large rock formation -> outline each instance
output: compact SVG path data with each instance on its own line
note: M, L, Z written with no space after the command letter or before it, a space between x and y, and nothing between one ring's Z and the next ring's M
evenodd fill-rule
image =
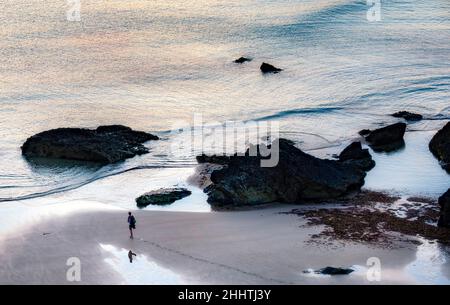
M363 170L368 171L375 167L375 162L370 154L368 149L363 149L361 143L362 142L353 142L347 147L343 150L339 156L339 161L343 163L355 166Z
M440 130L436 134L432 139L429 144L429 148L435 157L440 161L441 165L446 171L450 173L450 121Z
M261 160L265 159L259 154L255 156L249 156L249 149L245 156L231 156L228 163L221 169L213 171L211 175L211 184L204 190L208 195L208 202L212 205L217 207L261 204L273 202L299 203L307 201L321 201L345 196L353 191L358 191L364 183L365 172L356 166L333 160L322 160L307 154L295 147L291 141L284 139L279 139L279 163L274 167L261 167ZM257 146L257 150L260 151L261 146ZM221 163L226 159L220 159Z
M450 189L440 197L438 202L441 208L440 213L440 217L438 222L438 226L450 228Z
M167 205L190 195L191 195L191 191L183 188L164 188L153 191L147 193L142 195L136 199L137 207L141 208L145 207L149 205Z
M406 123L397 123L382 128L371 131L365 130L364 135L366 140L374 151L381 152L388 152L396 150L400 148L404 147L405 143L403 138L406 130ZM361 131L360 134L364 134Z
M106 164L121 161L139 155L148 153L148 149L141 144L150 140L158 140L157 136L144 132L131 130L131 128L119 125L113 125L109 126L101 126L94 130L77 128L62 128L45 131L28 138L21 148L23 156L30 157L44 157L75 160L98 162Z

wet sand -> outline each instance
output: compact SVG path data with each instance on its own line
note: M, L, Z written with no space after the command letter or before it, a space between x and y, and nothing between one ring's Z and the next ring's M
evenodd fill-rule
M352 242L310 243L310 235L319 233L324 227L318 226L304 226L307 221L299 216L280 213L292 210L292 206L267 207L260 210L201 213L154 211L136 211L137 227L134 240L129 240L126 210L99 207L82 211L75 209L69 213L46 212L25 225L13 229L7 234L2 234L0 241L0 284L210 284L391 284L446 283L450 277L450 264L438 245L428 243L420 245L397 242L394 248L386 248ZM321 268L329 265L339 267L354 267L357 271L347 276L321 276L304 274L304 270ZM370 282L366 280L367 260L371 257L378 257L382 265L381 282ZM66 264L69 257L78 257L81 262L81 282L68 282L65 274L69 268ZM130 265L127 255L129 249L138 254L134 262Z

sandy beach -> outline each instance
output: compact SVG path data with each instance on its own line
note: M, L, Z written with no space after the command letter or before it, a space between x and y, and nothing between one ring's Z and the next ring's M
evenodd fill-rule
M16 228L12 227L9 234L4 234L0 243L0 284L232 284L394 284L445 283L450 276L450 266L443 260L438 260L441 253L436 244L427 243L420 245L398 243L393 247L386 248L353 243L309 243L310 235L321 231L322 227L304 227L306 221L297 216L279 213L292 210L292 206L277 206L260 210L202 213L151 211L139 211L135 213L138 222L135 239L129 239L126 221L126 210L96 207L88 210L63 213L52 212L43 214L28 225L22 225ZM328 276L307 274L302 271L310 269L318 269L329 265L347 267L353 266L356 271L348 276ZM366 262L369 257L378 257L383 265L381 281L369 282L366 277L367 269ZM69 266L65 264L70 257L79 258L81 263L81 282L67 282L66 275ZM135 261L130 265L127 254L130 249L137 254Z

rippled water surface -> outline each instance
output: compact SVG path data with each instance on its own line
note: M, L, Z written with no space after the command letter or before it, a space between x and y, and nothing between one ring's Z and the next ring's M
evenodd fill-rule
M450 2L439 0L417 1L382 1L380 22L368 22L366 1L313 0L203 1L81 1L81 22L66 21L66 1L47 0L31 1L18 0L1 3L0 16L0 200L12 200L72 189L111 175L137 168L191 168L194 163L192 156L179 155L169 152L170 131L177 120L191 121L193 113L201 113L205 121L247 120L280 121L283 136L297 140L303 149L340 146L356 136L358 130L394 122L387 114L405 109L422 113L427 120L409 126L409 130L434 131L441 127L450 116ZM43 161L28 162L20 156L20 146L26 138L40 131L58 127L94 127L103 124L122 124L159 134L164 139L159 143L147 143L153 153L104 168L61 162L49 164ZM433 165L424 140L413 152L407 148L403 154L410 158L412 167L395 166L395 175L387 180L375 170L367 179L376 188L387 186L401 190L427 181L436 196L450 181L437 165ZM285 69L277 75L262 75L258 69L263 60ZM253 57L254 61L237 66L232 60L243 55ZM422 165L430 174L427 180L419 173ZM389 165L384 156L376 156L378 164ZM416 144L411 134L409 143Z

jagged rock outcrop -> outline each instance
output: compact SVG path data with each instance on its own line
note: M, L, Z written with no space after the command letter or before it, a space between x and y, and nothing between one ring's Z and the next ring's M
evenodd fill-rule
M261 167L261 160L265 158L258 154L250 157L248 149L245 156L230 156L227 164L222 168L211 173L211 184L204 190L208 195L208 202L212 205L218 207L230 206L253 205L276 202L301 203L307 201L320 201L342 197L354 191L358 191L364 183L365 171L353 164L346 164L340 161L319 159L304 152L294 146L293 142L285 139L278 139L279 153L278 164L273 167ZM256 146L258 152L262 146Z

